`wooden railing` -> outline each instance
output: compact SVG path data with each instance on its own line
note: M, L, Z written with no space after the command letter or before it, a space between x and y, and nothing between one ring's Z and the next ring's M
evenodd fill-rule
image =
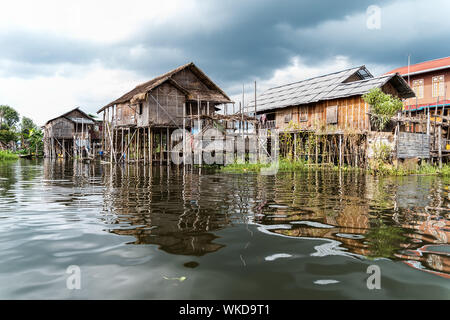
M276 120L268 120L270 121L266 121L264 124L260 124L260 128L265 129L272 129L276 128Z

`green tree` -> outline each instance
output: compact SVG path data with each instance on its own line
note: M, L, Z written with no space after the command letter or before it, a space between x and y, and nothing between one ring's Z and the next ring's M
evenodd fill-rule
M16 143L18 138L16 130L16 125L19 120L19 115L17 111L9 106L5 105L0 105L0 145L7 148L12 142Z
M19 121L20 117L19 118L19 113L14 109L7 105L0 105L0 128L3 128L5 125L10 129L14 128L15 126Z
M32 129L31 129L29 133L28 141L29 143L30 153L35 152L36 156L41 153L43 152L43 133L41 129L36 127Z
M401 100L397 98L385 93L379 88L374 88L364 95L363 96L364 101L370 105L371 121L375 128L380 131L383 130L390 121L393 116L403 108L403 104Z
M23 117L20 126L20 132L22 149L26 149L29 145L29 141L30 133L31 131L36 129L36 125L34 124L33 120L27 117Z

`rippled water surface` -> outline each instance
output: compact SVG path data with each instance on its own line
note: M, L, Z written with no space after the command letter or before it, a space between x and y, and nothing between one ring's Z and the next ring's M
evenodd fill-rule
M275 176L264 176L253 174L227 174L215 172L184 172L178 168L129 166L125 167L83 163L18 161L0 164L0 299L92 299L224 299L376 298L450 298L450 179L428 176L377 178L354 173L334 172L280 173ZM67 290L67 267L78 265L81 271L81 290ZM381 290L367 289L367 267L378 265L381 271Z

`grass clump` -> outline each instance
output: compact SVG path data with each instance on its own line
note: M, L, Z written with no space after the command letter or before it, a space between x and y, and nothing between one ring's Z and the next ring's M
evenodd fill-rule
M0 161L7 161L14 160L18 159L18 155L9 151L1 150L0 151Z

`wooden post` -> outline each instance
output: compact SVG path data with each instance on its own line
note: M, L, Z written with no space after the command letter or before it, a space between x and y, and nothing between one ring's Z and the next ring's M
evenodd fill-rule
M162 166L163 160L163 142L162 133L162 129L159 130L160 134L160 166Z
M169 133L170 133L169 127L167 127L166 141L167 151L167 166L171 165L170 164L170 158L171 144L170 137Z
M317 166L318 163L318 137L316 133L315 146L315 162Z
M147 153L146 148L146 140L147 142L146 135L146 129L144 126L143 131L143 150L144 166L146 163L146 157Z
M140 159L140 152L141 154L140 149L140 128L136 129L138 130L137 135L137 160L139 163Z
M441 125L439 125L438 128L438 150L439 164L439 168L442 168L442 132Z
M139 160L138 157L138 140L139 130L140 129L136 128L134 142L135 149L134 158L134 162L137 162Z
M190 111L190 126L192 129L193 125L193 120L192 107L192 103L189 103Z
M186 105L184 102L183 107L183 137L182 135L183 143L183 166L187 165L186 164Z
M199 140L198 138L199 144L199 165L201 168L202 162L202 142L202 138L201 131L202 129L200 113L201 115L201 102L199 98L198 98L197 104L198 102L198 130L199 130L198 134Z
M149 125L148 130L148 149L149 155L148 153L149 164L152 165L152 139L151 132L151 128Z
M342 166L342 137L343 136L339 135L339 166Z
M297 158L297 133L294 133L294 159L296 162ZM256 82L255 83L256 85Z
M130 136L131 132L130 128L128 128L127 140L127 144L126 159L127 163L129 162L130 152L130 148L131 138Z
M122 128L121 133L121 159L123 159L124 155L124 128Z
M105 118L106 113L104 109L103 111L103 115L102 132L102 149L104 153L105 151L106 140L105 135L106 131L105 124L106 123Z

